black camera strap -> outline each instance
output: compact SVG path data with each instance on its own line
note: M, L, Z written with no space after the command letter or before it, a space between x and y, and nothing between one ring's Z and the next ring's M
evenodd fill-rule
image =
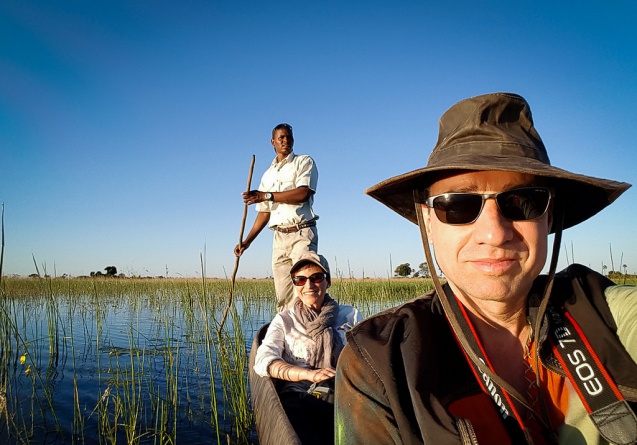
M616 385L606 370L581 329L571 315L562 308L558 310L550 301L547 307L547 314L550 318L550 328L549 333L553 351L568 379L576 391L590 418L604 439L612 443L620 445L637 444L637 417L624 398Z
M626 445L637 443L637 417L604 367L579 326L566 310L558 310L550 302L547 307L547 314L550 320L549 336L553 353L559 362L567 378L571 383L593 423L602 437L613 444ZM503 420L511 416L517 421L528 441L530 434L508 392L489 376L485 370L464 353L483 391L491 397L496 405ZM457 320L461 320L461 327L470 345L482 364L487 367L492 373L496 372L488 358L464 308L446 287L448 300ZM519 400L528 409L535 412L525 401ZM535 419L540 420L536 414Z

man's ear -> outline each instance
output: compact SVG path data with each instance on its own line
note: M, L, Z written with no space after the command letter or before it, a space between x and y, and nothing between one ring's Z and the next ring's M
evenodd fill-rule
M430 210L425 204L421 204L421 211L423 216L423 220L425 225L427 236L431 241L431 221Z

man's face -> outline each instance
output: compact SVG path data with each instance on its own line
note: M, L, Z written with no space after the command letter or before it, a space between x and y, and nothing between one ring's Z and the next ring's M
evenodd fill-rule
M548 211L538 219L527 221L511 221L502 216L494 199L487 199L477 220L467 225L451 225L440 222L433 209L422 206L428 235L434 246L436 260L457 297L467 304L483 302L522 302L527 296L533 281L540 273L545 263L547 252L547 239L550 228L550 215ZM494 193L537 184L533 175L495 171L476 171L462 173L439 180L430 186L429 196L453 192Z
M274 136L271 140L271 143L273 146L278 159L281 160L289 155L292 151L294 143L294 139L292 133L286 128L280 128L275 131Z

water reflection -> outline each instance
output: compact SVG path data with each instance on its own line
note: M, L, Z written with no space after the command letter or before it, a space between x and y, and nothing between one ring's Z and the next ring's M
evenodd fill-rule
M252 339L260 327L271 320L275 312L274 287L269 281L239 283L235 291L234 305L221 333L216 330L225 306L229 288L224 281L195 285L190 282L115 280L16 280L0 290L0 439L8 443L76 443L80 444L125 443L225 443L258 444L250 408L246 366ZM356 305L364 316L396 304L394 284L368 287L334 282L330 293L343 302ZM413 289L407 289L407 295L414 296Z
M234 312L222 334L217 334L215 322L216 304L195 299L183 300L172 294L167 299L162 295L127 298L96 298L90 295L65 295L47 298L5 299L1 315L4 327L0 350L6 366L1 375L4 393L0 392L0 409L7 421L0 431L0 438L11 442L82 443L120 442L159 443L187 442L194 443L226 442L229 437L233 443L257 443L247 405L245 374L246 348L259 326L272 317L269 303L260 308L252 302L248 311L240 297L236 299ZM233 400L238 396L244 397L243 401Z

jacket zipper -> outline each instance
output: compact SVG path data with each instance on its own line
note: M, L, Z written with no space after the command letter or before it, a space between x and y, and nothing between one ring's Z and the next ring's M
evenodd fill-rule
M461 418L457 419L457 423L462 445L479 445L475 432L471 423L468 419Z

